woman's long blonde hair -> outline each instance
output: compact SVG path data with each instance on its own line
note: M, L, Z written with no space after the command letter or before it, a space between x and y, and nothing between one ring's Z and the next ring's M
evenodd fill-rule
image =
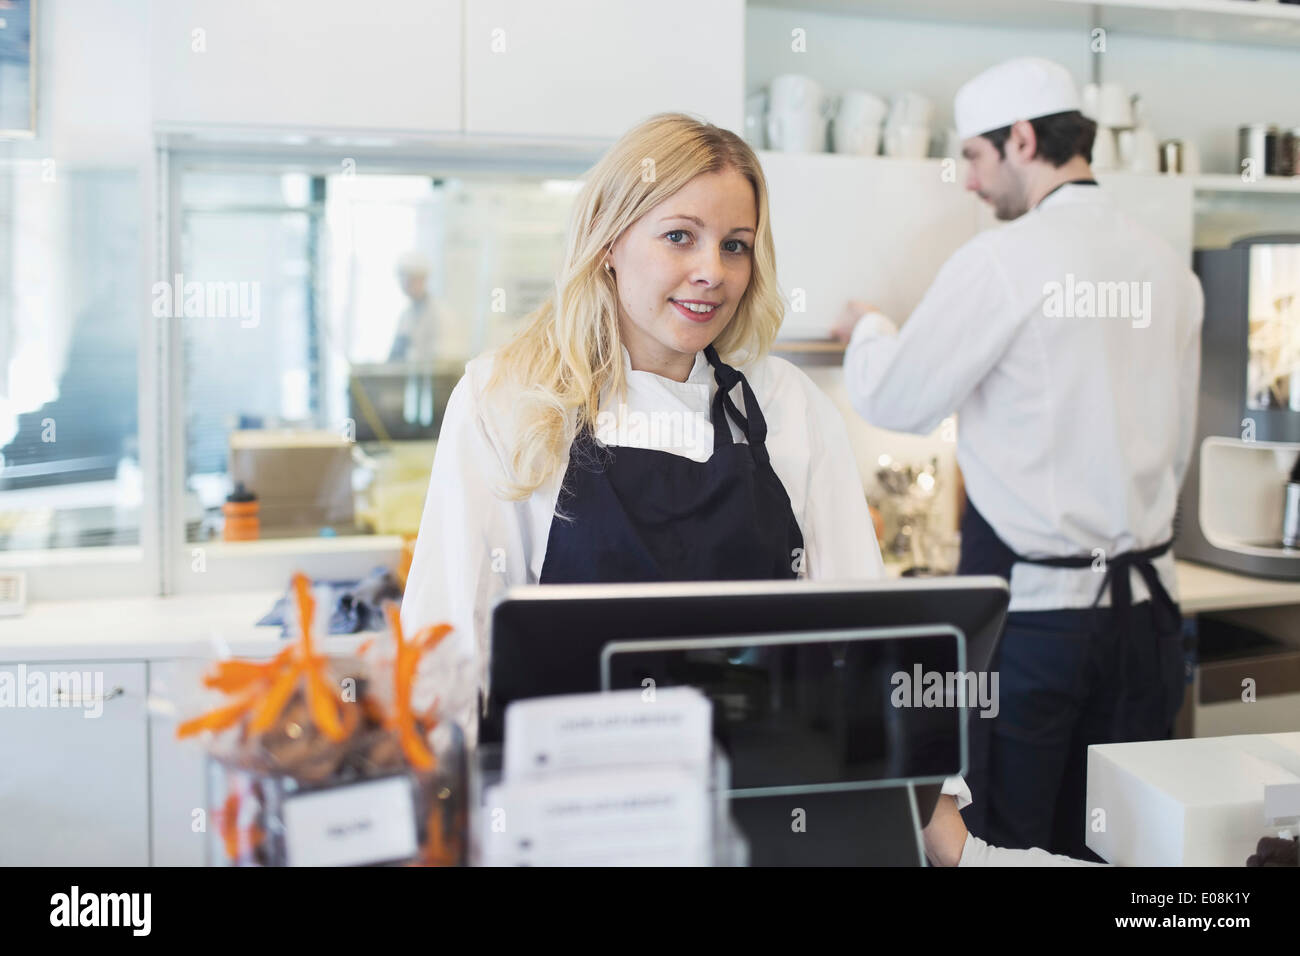
M595 427L601 393L608 385L615 396L626 396L615 280L602 266L608 249L627 228L700 174L736 169L753 185L757 210L751 278L731 321L712 345L727 364L746 364L766 354L775 338L785 310L777 284L766 181L754 151L737 134L676 112L655 115L625 134L595 165L578 195L569 228L564 258L553 296L524 319L524 327L496 356L488 390L510 383L510 402L517 419L512 445L513 481L503 490L507 499L525 499L556 473L577 430Z

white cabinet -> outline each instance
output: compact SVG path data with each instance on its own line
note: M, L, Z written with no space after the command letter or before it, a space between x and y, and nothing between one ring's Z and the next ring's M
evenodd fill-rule
M461 127L461 60L462 0L385 0L381 6L339 0L277 0L270 2L215 0L151 0L153 118L159 123L417 131L459 131Z
M791 303L779 337L783 339L826 339L846 300L865 299L901 321L919 301L945 260L977 231L978 201L962 187L961 174L939 160L917 160L764 152L760 156L769 190L779 284Z
M732 130L742 129L744 89L744 0L655 0L470 0L465 7L466 131L471 134L519 134L543 137L613 139L652 113L683 110Z
M10 699L0 710L0 865L140 866L149 865L148 757L146 727L146 664L139 662L63 662L0 665L0 682L8 682L9 694L21 694L23 707Z
M179 741L175 734L178 720L194 716L191 710L199 699L195 693L210 662L200 660L152 661L149 666L149 692L151 698L172 703L178 713L151 719L149 724L152 866L201 866L206 864L211 829L218 825L207 799L205 742L197 737Z

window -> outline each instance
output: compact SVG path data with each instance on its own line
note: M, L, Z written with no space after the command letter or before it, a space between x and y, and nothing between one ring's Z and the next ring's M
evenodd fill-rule
M178 162L179 267L170 282L156 287L158 312L179 316L181 331L185 465L182 509L187 547L208 542L414 534L418 526L443 409L469 358L504 341L552 289L577 181L518 173L359 172L345 165L328 167L226 165L206 159Z
M137 413L142 208L139 179L134 171L58 168L36 161L7 165L0 173L0 552L140 544L142 492Z

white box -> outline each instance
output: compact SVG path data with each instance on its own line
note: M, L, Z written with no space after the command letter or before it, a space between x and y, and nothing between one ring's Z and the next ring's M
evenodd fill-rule
M1260 838L1273 833L1264 811L1265 786L1300 782L1300 732L1097 745L1088 748L1087 846L1112 864L1131 866L1244 866Z

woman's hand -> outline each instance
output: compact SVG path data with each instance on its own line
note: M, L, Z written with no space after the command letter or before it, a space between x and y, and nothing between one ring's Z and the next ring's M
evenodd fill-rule
M955 867L960 863L968 832L953 796L941 793L928 825L923 830L925 854L933 866Z

